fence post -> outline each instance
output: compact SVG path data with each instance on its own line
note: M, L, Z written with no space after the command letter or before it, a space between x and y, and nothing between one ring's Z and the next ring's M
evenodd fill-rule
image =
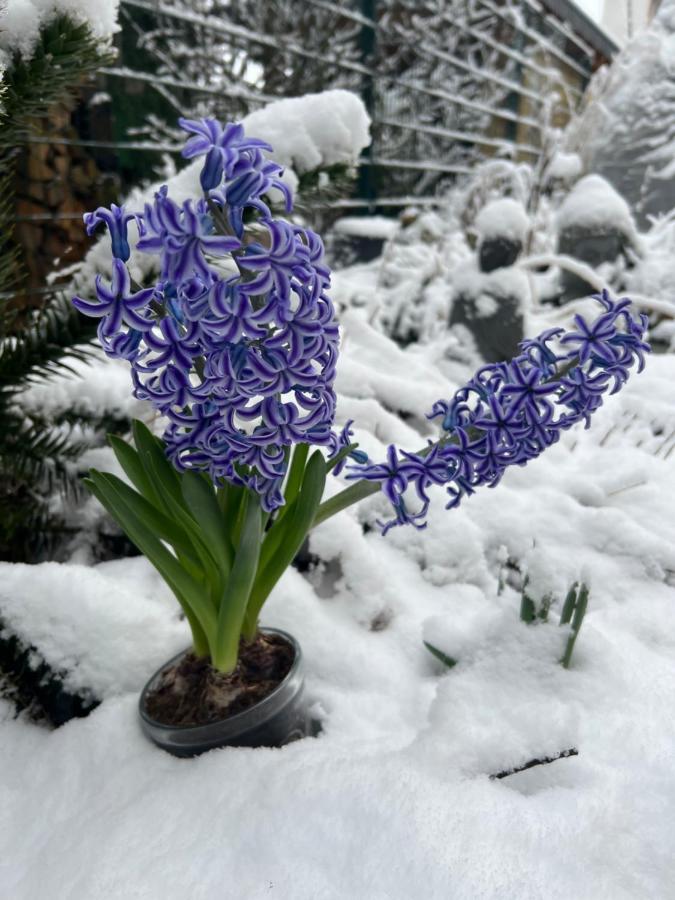
M363 74L361 84L361 92L362 98L372 122L372 142L363 152L362 156L369 161L373 158L373 147L377 134L375 83L373 74ZM377 192L376 181L376 174L373 166L368 164L360 166L358 180L359 195L364 201L368 201L368 212L373 213L376 207ZM372 72L375 64L375 56L377 41L376 27L363 23L360 30L359 40L360 62ZM376 0L361 0L361 14L372 22L376 22Z

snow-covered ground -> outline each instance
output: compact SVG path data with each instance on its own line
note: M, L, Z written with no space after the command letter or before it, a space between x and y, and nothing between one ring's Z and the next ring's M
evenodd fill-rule
M324 562L306 577L290 569L265 609L264 622L291 630L303 645L309 693L324 733L278 750L224 749L190 761L173 759L143 739L136 718L137 693L152 670L189 640L166 588L139 557L88 566L85 547L68 564L0 565L0 615L16 634L35 644L54 667L68 672L67 687L91 690L104 701L90 716L49 732L3 706L0 834L3 895L16 900L138 898L402 898L664 898L672 896L675 723L671 710L675 684L675 473L673 388L675 356L652 355L645 370L599 411L589 432L576 430L527 468L511 470L496 490L484 490L449 514L439 493L425 532L397 528L385 538L360 526L385 510L380 497L324 523L313 535L311 548ZM445 361L446 338L401 349L370 325L366 308L343 314L344 336L339 378L340 418L355 417L360 441L375 456L390 441L417 448L427 427L420 415L460 377L460 364ZM559 664L567 631L555 625L561 597L579 576L590 582L590 606L569 671ZM553 591L557 599L548 624L524 625L519 619L520 592L505 572L529 572L533 597ZM61 382L53 396L110 403L109 362L91 368L87 382ZM495 780L490 776L573 748L578 755ZM337 275L341 297L358 293L358 268ZM424 638L460 661L447 671L424 649Z
M379 496L326 522L312 534L310 549L321 562L307 574L289 569L265 608L263 622L292 631L303 647L308 693L323 733L280 749L222 749L190 761L172 758L143 739L136 715L137 694L154 669L188 643L188 632L166 587L142 557L91 564L101 510L92 498L71 519L77 530L66 562L0 566L0 621L64 678L65 687L103 701L90 715L50 731L0 700L0 897L15 900L198 900L202 898L310 900L557 900L629 900L675 897L675 718L671 710L675 689L675 353L662 353L596 414L590 432L576 429L527 468L510 470L496 490L483 490L450 513L439 490L425 531L394 529L384 538L373 525L387 510ZM357 438L372 458L382 458L390 441L415 451L435 432L425 416L437 398L450 396L479 363L474 349L446 328L454 290L503 286L522 299L526 334L569 322L581 302L559 309L539 305L551 277L521 263L485 275L478 272L469 238L495 236L495 200L510 237L521 241L531 227L533 255L555 253L555 202L546 196L532 228L524 211L528 185L523 168L495 160L462 201L472 215L424 213L406 229L376 223L370 236L391 237L381 259L335 273L333 294L344 330L337 382L339 424L354 418ZM354 99L340 91L332 120L318 99L305 129L287 127L300 108L295 100L273 105L256 120L262 138L277 130L286 164L298 170L355 157L367 140L367 122ZM125 365L103 360L31 389L21 398L26 410L106 410L115 415L148 415L130 395ZM667 220L654 227L633 270L608 266L608 279L637 288L641 304L666 311L662 347L674 333L670 292L675 226ZM559 663L570 631L555 624L568 587L581 578L590 588L590 605L568 670ZM533 599L554 598L549 621L526 626L518 617L524 576ZM85 284L110 256L106 239L95 246L79 276ZM192 194L198 170L193 164L172 180L172 197ZM112 452L100 447L89 450L82 463L114 470ZM568 154L553 170L560 183L576 179L578 159ZM500 778L490 777L572 750L577 754ZM425 640L459 662L447 670L424 647ZM514 183L502 201L504 172ZM614 225L617 212L600 205Z

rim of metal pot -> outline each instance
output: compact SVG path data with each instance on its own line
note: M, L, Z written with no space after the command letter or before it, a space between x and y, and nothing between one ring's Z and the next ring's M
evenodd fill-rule
M267 705L272 705L272 702L297 672L301 662L301 648L294 636L284 630L272 627L263 627L258 630L263 633L280 635L290 643L294 650L294 659L290 669L278 686L266 697L244 710L233 715L205 723L182 725L169 725L154 719L145 711L144 706L146 696L150 687L161 673L188 652L190 647L177 654L159 667L146 683L139 698L139 715L145 722L154 728L164 730L168 732L186 731L214 726L219 723L226 722L235 724L243 720L254 710L259 710Z

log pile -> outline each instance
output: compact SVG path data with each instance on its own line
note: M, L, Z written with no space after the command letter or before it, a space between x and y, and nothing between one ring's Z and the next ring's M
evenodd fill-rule
M17 162L15 192L15 239L22 248L23 264L27 276L22 297L17 299L20 306L41 306L41 296L49 274L82 259L91 243L82 223L82 214L103 203L110 192L110 177L101 175L96 163L86 148L49 140L49 133L77 141L78 135L71 125L67 110L56 110L50 113L49 122L33 133L34 141L25 145Z

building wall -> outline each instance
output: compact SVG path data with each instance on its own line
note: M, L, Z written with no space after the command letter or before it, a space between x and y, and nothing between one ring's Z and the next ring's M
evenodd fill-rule
M603 28L622 46L638 31L646 26L658 7L658 0L605 0L602 21Z

